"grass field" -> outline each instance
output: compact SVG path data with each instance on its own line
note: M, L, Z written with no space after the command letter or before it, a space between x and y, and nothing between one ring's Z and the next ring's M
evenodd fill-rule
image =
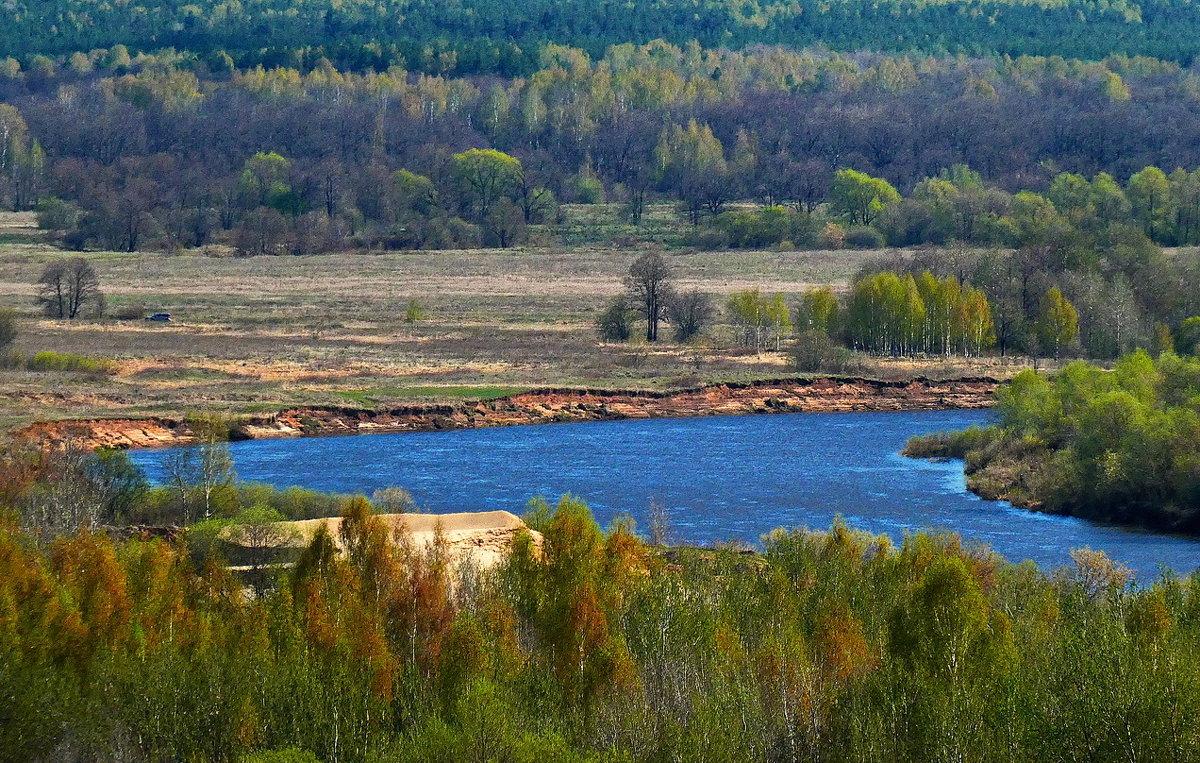
M604 223L615 211L600 207L569 209L565 223L535 233L535 244L522 249L239 258L213 253L87 253L101 278L110 317L128 308L171 312L176 322L160 325L137 319L54 321L40 317L34 305L35 283L46 262L66 255L41 237L30 214L0 215L0 304L20 309L23 319L15 350L26 355L47 350L116 359L119 370L114 376L0 370L0 429L46 419L181 413L205 409L237 414L297 405L385 406L415 401L493 397L536 386L661 387L789 374L784 354L750 354L734 347L728 327L718 325L696 346L599 343L592 323L605 302L620 291L629 262L648 247L684 239L686 231L666 206L652 210L642 239L630 227ZM856 251L767 251L699 252L676 245L664 249L680 288L707 291L721 305L734 290L756 287L795 299L817 283L844 286L876 253ZM884 376L947 375L970 372L1010 373L1009 368L880 361L873 373ZM405 323L406 305L415 298L427 314L416 326Z

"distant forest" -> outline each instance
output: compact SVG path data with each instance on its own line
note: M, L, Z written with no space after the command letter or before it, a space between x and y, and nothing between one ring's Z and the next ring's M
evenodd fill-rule
M119 47L42 61L41 67L0 66L0 202L14 210L46 206L48 227L74 231L78 248L124 249L205 245L253 222L248 238L288 234L303 241L284 248L297 254L346 244L434 247L518 239L495 233L553 214L553 201L619 201L629 203L632 222L646 199L679 200L697 222L737 198L813 211L827 202L835 171L846 167L885 179L905 194L955 164L970 165L991 188L1046 191L1059 173L1110 174L1122 185L1145 167L1200 167L1200 74L1175 64L1143 58L1090 63L1053 58L981 59L838 54L770 48L739 52L657 44L619 45L597 60L578 48L547 47L536 72L525 78L431 76L400 69L363 74L345 73L324 59L313 68L220 69L186 54L134 55ZM519 160L520 168L506 169L505 191L523 219L513 222L513 209L467 193L453 157L471 149L497 149ZM1175 240L1162 225L1150 235L1162 244L1190 242L1191 234ZM1190 222L1176 220L1172 229L1192 231Z
M662 39L681 45L693 39L706 47L744 48L756 44L780 44L798 47L821 44L837 50L872 50L979 55L1053 55L1099 60L1110 54L1145 55L1190 64L1200 44L1200 8L1184 0L1151 0L1147 2L1079 0L976 0L952 2L835 0L827 3L814 0L456 0L254 0L201 3L167 0L102 3L94 0L16 0L0 8L0 49L23 60L39 54L59 55L124 44L141 53L170 48L202 56L231 56L238 66L300 66L324 56L341 69L381 71L395 65L430 73L528 75L540 67L539 53L546 43L569 44L600 56L610 45Z

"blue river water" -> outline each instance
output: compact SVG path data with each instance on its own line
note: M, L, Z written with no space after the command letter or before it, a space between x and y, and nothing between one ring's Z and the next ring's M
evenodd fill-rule
M982 500L966 490L961 463L908 459L898 454L909 436L988 422L986 411L784 414L620 421L344 437L246 441L230 445L239 479L331 491L367 493L393 484L408 489L422 508L435 513L505 509L520 514L531 497L573 494L585 499L602 525L625 511L645 529L652 499L668 507L673 541L705 544L732 540L753 543L776 527L826 528L839 513L853 526L900 540L906 532L927 529L956 531L968 540L986 543L1012 561L1031 559L1047 570L1069 563L1069 550L1088 545L1132 567L1143 581L1154 579L1161 566L1185 575L1200 566L1200 542L1154 533L1128 530L1017 509L1005 503ZM154 479L160 479L166 451L144 450L129 454Z

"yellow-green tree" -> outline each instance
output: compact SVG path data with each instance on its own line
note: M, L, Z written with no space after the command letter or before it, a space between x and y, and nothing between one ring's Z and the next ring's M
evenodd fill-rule
M1078 313L1074 306L1067 300L1058 287L1052 287L1044 297L1041 312L1036 325L1037 336L1042 348L1056 358L1069 349L1078 339Z
M842 169L834 174L831 201L835 212L846 217L851 224L870 225L890 205L900 200L900 194L892 185L882 178L875 178L865 173L850 169Z
M482 219L488 215L495 204L512 190L521 173L521 161L514 157L494 149L470 149L452 156L452 175L464 194L465 206L469 207L477 218Z
M836 332L840 315L840 306L838 298L831 287L826 286L810 290L803 295L796 314L796 324L803 330L814 330L824 332L828 334Z

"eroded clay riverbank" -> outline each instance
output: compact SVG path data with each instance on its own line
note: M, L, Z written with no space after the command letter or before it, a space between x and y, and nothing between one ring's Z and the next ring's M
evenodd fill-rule
M990 408L999 381L984 376L940 381L923 379L895 382L856 378L787 379L717 384L672 391L561 389L542 389L486 401L402 406L384 410L339 407L297 408L239 419L232 424L231 438L236 440L444 430L551 423L763 413L920 411ZM17 433L18 437L45 444L59 444L70 441L87 448L147 448L186 445L194 440L186 419L156 417L135 419L101 419L46 422L31 425Z

